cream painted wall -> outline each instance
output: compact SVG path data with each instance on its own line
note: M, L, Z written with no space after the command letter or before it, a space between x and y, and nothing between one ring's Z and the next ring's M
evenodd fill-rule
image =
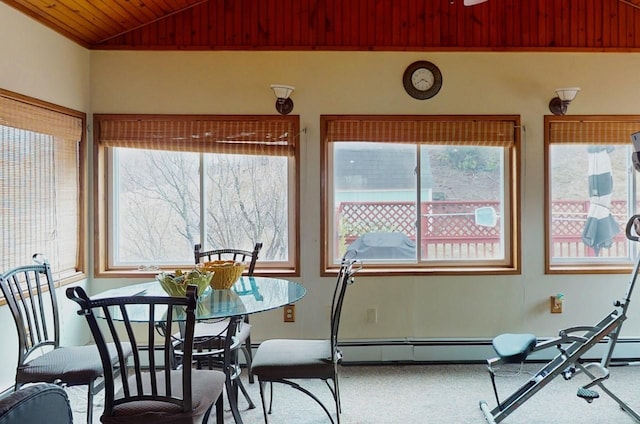
M88 112L89 98L89 54L87 50L71 42L0 2L0 72L0 88L43 100L80 111ZM0 390L11 386L14 381L17 356L17 338L12 317L7 307L3 305L0 309L0 336L3 342L0 346ZM61 310L61 336L63 345L75 345L87 342L90 336L85 324L75 313L77 306L67 299L61 288L57 294ZM86 280L78 284L86 285Z
M282 82L296 87L292 96L303 127L301 177L302 276L299 280L308 288L308 294L297 306L297 323L283 324L280 310L252 319L254 340L280 336L324 337L328 327L327 311L333 279L319 277L320 157L319 122L320 114L520 114L523 123L522 194L523 275L474 277L360 277L348 293L341 335L344 339L465 338L489 338L504 331L528 331L543 337L556 335L560 327L595 324L624 293L628 275L544 276L543 195L543 115L549 114L547 106L557 86L582 86L582 90L569 109L570 114L640 114L640 54L496 53L300 52L130 52L92 51L91 56L91 109L96 113L274 114L274 96L268 85ZM414 100L403 91L401 77L406 66L417 59L428 59L440 67L445 82L438 96L426 101ZM565 293L565 313L558 315L548 313L549 295ZM631 318L622 333L626 337L640 337L640 320ZM372 307L378 308L378 324L366 324L366 309ZM93 289L108 287L108 280L96 280Z
M0 87L9 90L80 111L88 112L89 98L88 86L89 82L89 51L77 45L3 3L0 3L0 72Z

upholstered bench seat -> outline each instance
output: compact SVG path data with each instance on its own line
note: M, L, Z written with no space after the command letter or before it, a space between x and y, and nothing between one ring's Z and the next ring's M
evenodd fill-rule
M529 353L531 353L537 344L537 339L535 335L522 333L524 334L505 333L494 338L492 344L496 352L503 361L507 363L519 363L525 361Z

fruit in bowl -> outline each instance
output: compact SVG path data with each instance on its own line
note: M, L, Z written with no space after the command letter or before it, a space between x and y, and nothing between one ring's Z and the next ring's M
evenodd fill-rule
M169 273L163 272L157 275L156 278L164 290L171 296L186 296L186 289L188 285L196 285L198 288L197 292L199 296L203 295L205 291L210 285L214 273L210 271L197 269L187 271L177 270L173 273Z
M215 261L209 261L202 264L201 269L208 271L213 273L213 277L211 280L211 286L215 289L228 289L232 287L242 274L247 266L247 264L245 263L228 260L217 260Z

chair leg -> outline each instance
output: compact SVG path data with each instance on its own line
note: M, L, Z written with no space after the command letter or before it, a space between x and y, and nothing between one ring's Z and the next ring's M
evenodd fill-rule
M223 410L224 402L224 397L222 392L216 402L216 424L223 424L224 422L224 408Z
M265 424L268 424L268 413L271 413L271 401L270 403L269 410L267 413L267 409L265 397L265 382L261 382L259 378L258 381L260 392L261 401L262 405ZM271 398L273 394L271 390Z
M249 405L247 409L255 409L255 405L249 395L241 380L238 378L240 378L238 375L237 380L237 388L239 388L240 389ZM237 397L237 392L236 394L236 399Z
M273 382L269 382L270 390L270 397L269 410L269 414L273 413L272 412L272 407L274 395L273 388Z
M228 373L226 373L225 386L232 414L236 423L241 423L243 422L238 409L237 394L237 387L235 383L231 379Z
M92 381L88 384L87 399L87 413L86 411L87 424L92 424L93 422L93 408L94 386L94 381Z
M342 411L341 404L339 387L338 376L337 373L334 377L333 381L334 387L334 396L335 400L336 408L337 423L340 424L340 416Z
M248 380L250 384L254 384L254 378L253 374L251 370L252 366L252 358L251 339L249 334L242 348L243 353L247 364L248 376Z

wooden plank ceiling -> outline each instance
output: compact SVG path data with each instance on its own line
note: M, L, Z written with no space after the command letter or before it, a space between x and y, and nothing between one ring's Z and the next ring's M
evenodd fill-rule
M461 0L121 0L1 0L81 45L91 49L146 50L351 50L423 51L428 50L525 51L640 51L640 0L492 0L473 6L465 6Z

